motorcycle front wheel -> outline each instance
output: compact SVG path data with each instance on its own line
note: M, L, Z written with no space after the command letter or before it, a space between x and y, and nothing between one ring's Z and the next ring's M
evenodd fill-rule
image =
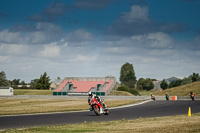
M100 114L100 109L97 105L93 107L94 109L95 114L99 116Z

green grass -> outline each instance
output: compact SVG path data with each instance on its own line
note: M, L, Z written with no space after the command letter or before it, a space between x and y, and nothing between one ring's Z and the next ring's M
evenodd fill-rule
M200 81L196 81L198 82L195 82L188 84L172 88L169 88L165 90L152 90L148 91L144 90L139 90L140 95L143 96L151 96L149 95L153 94L157 96L164 96L166 92L171 96L173 95L176 96L189 96L190 91L193 91L195 94L195 96L200 96Z
M53 91L51 90L41 90L27 89L14 89L14 95L52 95L53 93Z
M131 133L152 133L150 132L157 133L192 133L190 132L200 133L200 113L196 113L198 114L194 114L190 117L187 116L187 114L185 115L169 116L164 117L144 118L140 118L133 120L128 120L124 119L116 121L102 122L92 122L88 123L86 122L79 124L58 125L56 126L45 126L29 128L17 130L18 129L10 129L0 132L3 133L54 133L65 133L63 132L70 133L78 133L82 132L93 133L100 133L98 132L105 133L120 133L124 132Z
M190 91L193 91L195 94L195 96L200 96L200 81L196 81L198 82L195 82L188 84L172 88L161 91L157 91L153 93L156 95L161 95L161 96L165 95L166 91L169 95L173 96L171 95L180 96L189 96Z
M132 96L134 95L130 93L125 91L111 91L109 95L112 96L112 95L117 96Z

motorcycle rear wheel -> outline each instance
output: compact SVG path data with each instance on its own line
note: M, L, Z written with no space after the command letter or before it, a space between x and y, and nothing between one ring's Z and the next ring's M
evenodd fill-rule
M109 110L107 109L105 109L105 113L103 114L108 115L109 114Z

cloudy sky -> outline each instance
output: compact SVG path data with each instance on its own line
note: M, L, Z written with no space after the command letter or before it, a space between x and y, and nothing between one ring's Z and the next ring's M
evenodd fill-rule
M39 0L0 0L0 70L5 72L8 80L19 79L29 82L33 79L38 78L46 71L52 80L56 79L58 76L62 78L67 77L103 77L109 75L114 76L119 80L121 66L127 62L133 64L137 79L141 78L155 78L159 80L173 76L186 77L192 74L193 72L200 73L200 0L119 0Z

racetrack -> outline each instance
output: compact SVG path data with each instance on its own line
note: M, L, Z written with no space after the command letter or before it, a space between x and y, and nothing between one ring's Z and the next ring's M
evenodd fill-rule
M110 110L110 114L106 116L107 115L96 116L94 112L87 111L79 112L65 113L43 114L28 115L10 116L1 116L0 119L0 128L1 130L9 128L20 128L36 126L47 125L68 124L78 123L97 121L108 121L126 119L135 119L141 117L150 117L167 116L174 115L183 114L187 115L188 111L188 108L191 107L191 109L192 113L196 113L200 112L200 101L189 101L183 100L181 101L153 101L147 102L143 104L123 108L111 109Z

